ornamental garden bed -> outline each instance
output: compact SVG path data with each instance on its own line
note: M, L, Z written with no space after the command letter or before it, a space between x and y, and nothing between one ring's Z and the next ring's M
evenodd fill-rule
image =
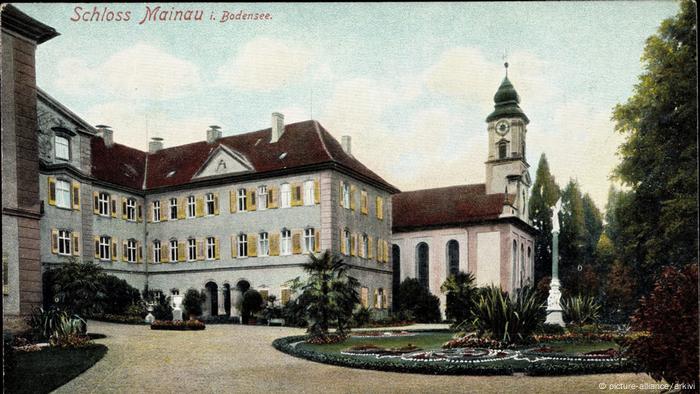
M633 372L635 366L629 361L621 357L614 342L603 341L557 342L506 348L488 347L489 341L472 342L467 347L455 347L452 339L453 333L444 332L412 332L413 336L350 336L344 342L329 344L311 344L306 342L309 336L295 336L276 339L272 344L276 349L294 356L317 362L348 367L396 372L456 375L510 375L514 373L522 373L530 375L564 375ZM452 342L450 346L445 346L448 342Z
M198 320L189 320L185 321L154 321L150 326L152 330L163 330L186 331L196 331L205 329L205 324Z

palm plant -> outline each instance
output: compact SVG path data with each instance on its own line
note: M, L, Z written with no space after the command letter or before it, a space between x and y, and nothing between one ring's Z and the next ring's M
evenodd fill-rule
M578 295L564 299L561 304L563 311L564 319L569 322L578 325L582 325L588 323L595 323L599 319L601 306L595 301L594 297Z
M455 274L450 275L442 285L440 289L443 293L446 293L446 317L454 321L456 325L462 325L471 315L472 310L475 306L477 293L477 289L475 285L475 277L471 272L467 273L461 271Z
M301 287L301 294L298 300L303 309L305 317L309 322L308 332L315 336L327 334L331 324L335 321L338 334L344 335L349 329L349 325L354 308L359 302L359 296L357 290L359 283L357 279L348 275L347 271L350 267L338 256L326 251L319 258L311 254L308 262L304 264L303 270L309 275L306 281Z
M525 341L535 330L544 319L546 313L543 307L543 301L534 288L527 286L517 290L513 298L496 286L491 286L484 290L473 312L473 323L480 335L484 335L496 340L508 343Z

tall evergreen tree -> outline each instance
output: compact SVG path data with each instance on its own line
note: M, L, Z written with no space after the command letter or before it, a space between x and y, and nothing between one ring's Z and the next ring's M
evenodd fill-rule
M548 162L544 153L543 153L540 158L529 204L529 213L534 225L539 231L535 241L535 253L534 257L535 275L535 280L537 284L543 277L551 276L551 250L552 234L551 236L552 224L551 218L552 212L551 207L555 204L560 195L560 190L553 177L550 171Z
M581 293L581 273L586 262L586 246L588 242L585 221L583 197L582 197L578 183L571 179L562 193L562 210L560 213L561 230L559 240L559 247L560 259L559 263L560 277L562 284L562 290L565 295L575 295Z
M638 295L649 294L655 277L664 265L697 264L698 248L697 231L698 227L697 192L698 169L697 154L697 55L696 45L697 25L695 1L683 0L680 4L680 11L676 16L663 21L656 34L648 38L642 58L645 69L628 101L615 107L613 118L616 122L616 130L626 136L626 140L619 148L621 162L616 171L617 178L632 189L630 201L618 207L618 215L625 232L630 234L621 245L621 261L630 265L640 281Z
M596 248L603 229L602 214L595 204L593 200L588 193L584 193L582 200L583 204L584 221L586 232L586 242L584 246L584 259L586 263L593 263Z

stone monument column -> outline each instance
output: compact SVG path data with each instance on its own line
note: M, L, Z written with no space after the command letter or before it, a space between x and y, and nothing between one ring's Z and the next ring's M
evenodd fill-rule
M558 325L564 327L565 325L562 314L560 284L558 277L558 262L559 258L558 253L558 238L560 230L560 224L558 215L561 209L561 199L559 199L553 208L552 219L552 275L549 294L547 301L547 317L545 323Z

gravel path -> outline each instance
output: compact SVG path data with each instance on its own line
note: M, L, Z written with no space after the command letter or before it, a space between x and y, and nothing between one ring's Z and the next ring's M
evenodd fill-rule
M298 359L275 350L270 344L277 337L302 334L304 330L281 327L263 327L232 325L209 325L204 332L151 331L147 326L135 326L89 321L89 331L108 336L96 341L108 346L109 350L105 357L90 369L72 381L58 389L56 393L162 393L185 392L192 393L283 392L306 393L404 393L491 392L505 393L542 392L577 393L611 391L618 393L626 390L599 390L599 384L648 384L654 382L645 374L614 374L562 377L535 377L517 376L495 377L459 376L436 376L380 372L331 366ZM643 390L648 394L655 391Z

